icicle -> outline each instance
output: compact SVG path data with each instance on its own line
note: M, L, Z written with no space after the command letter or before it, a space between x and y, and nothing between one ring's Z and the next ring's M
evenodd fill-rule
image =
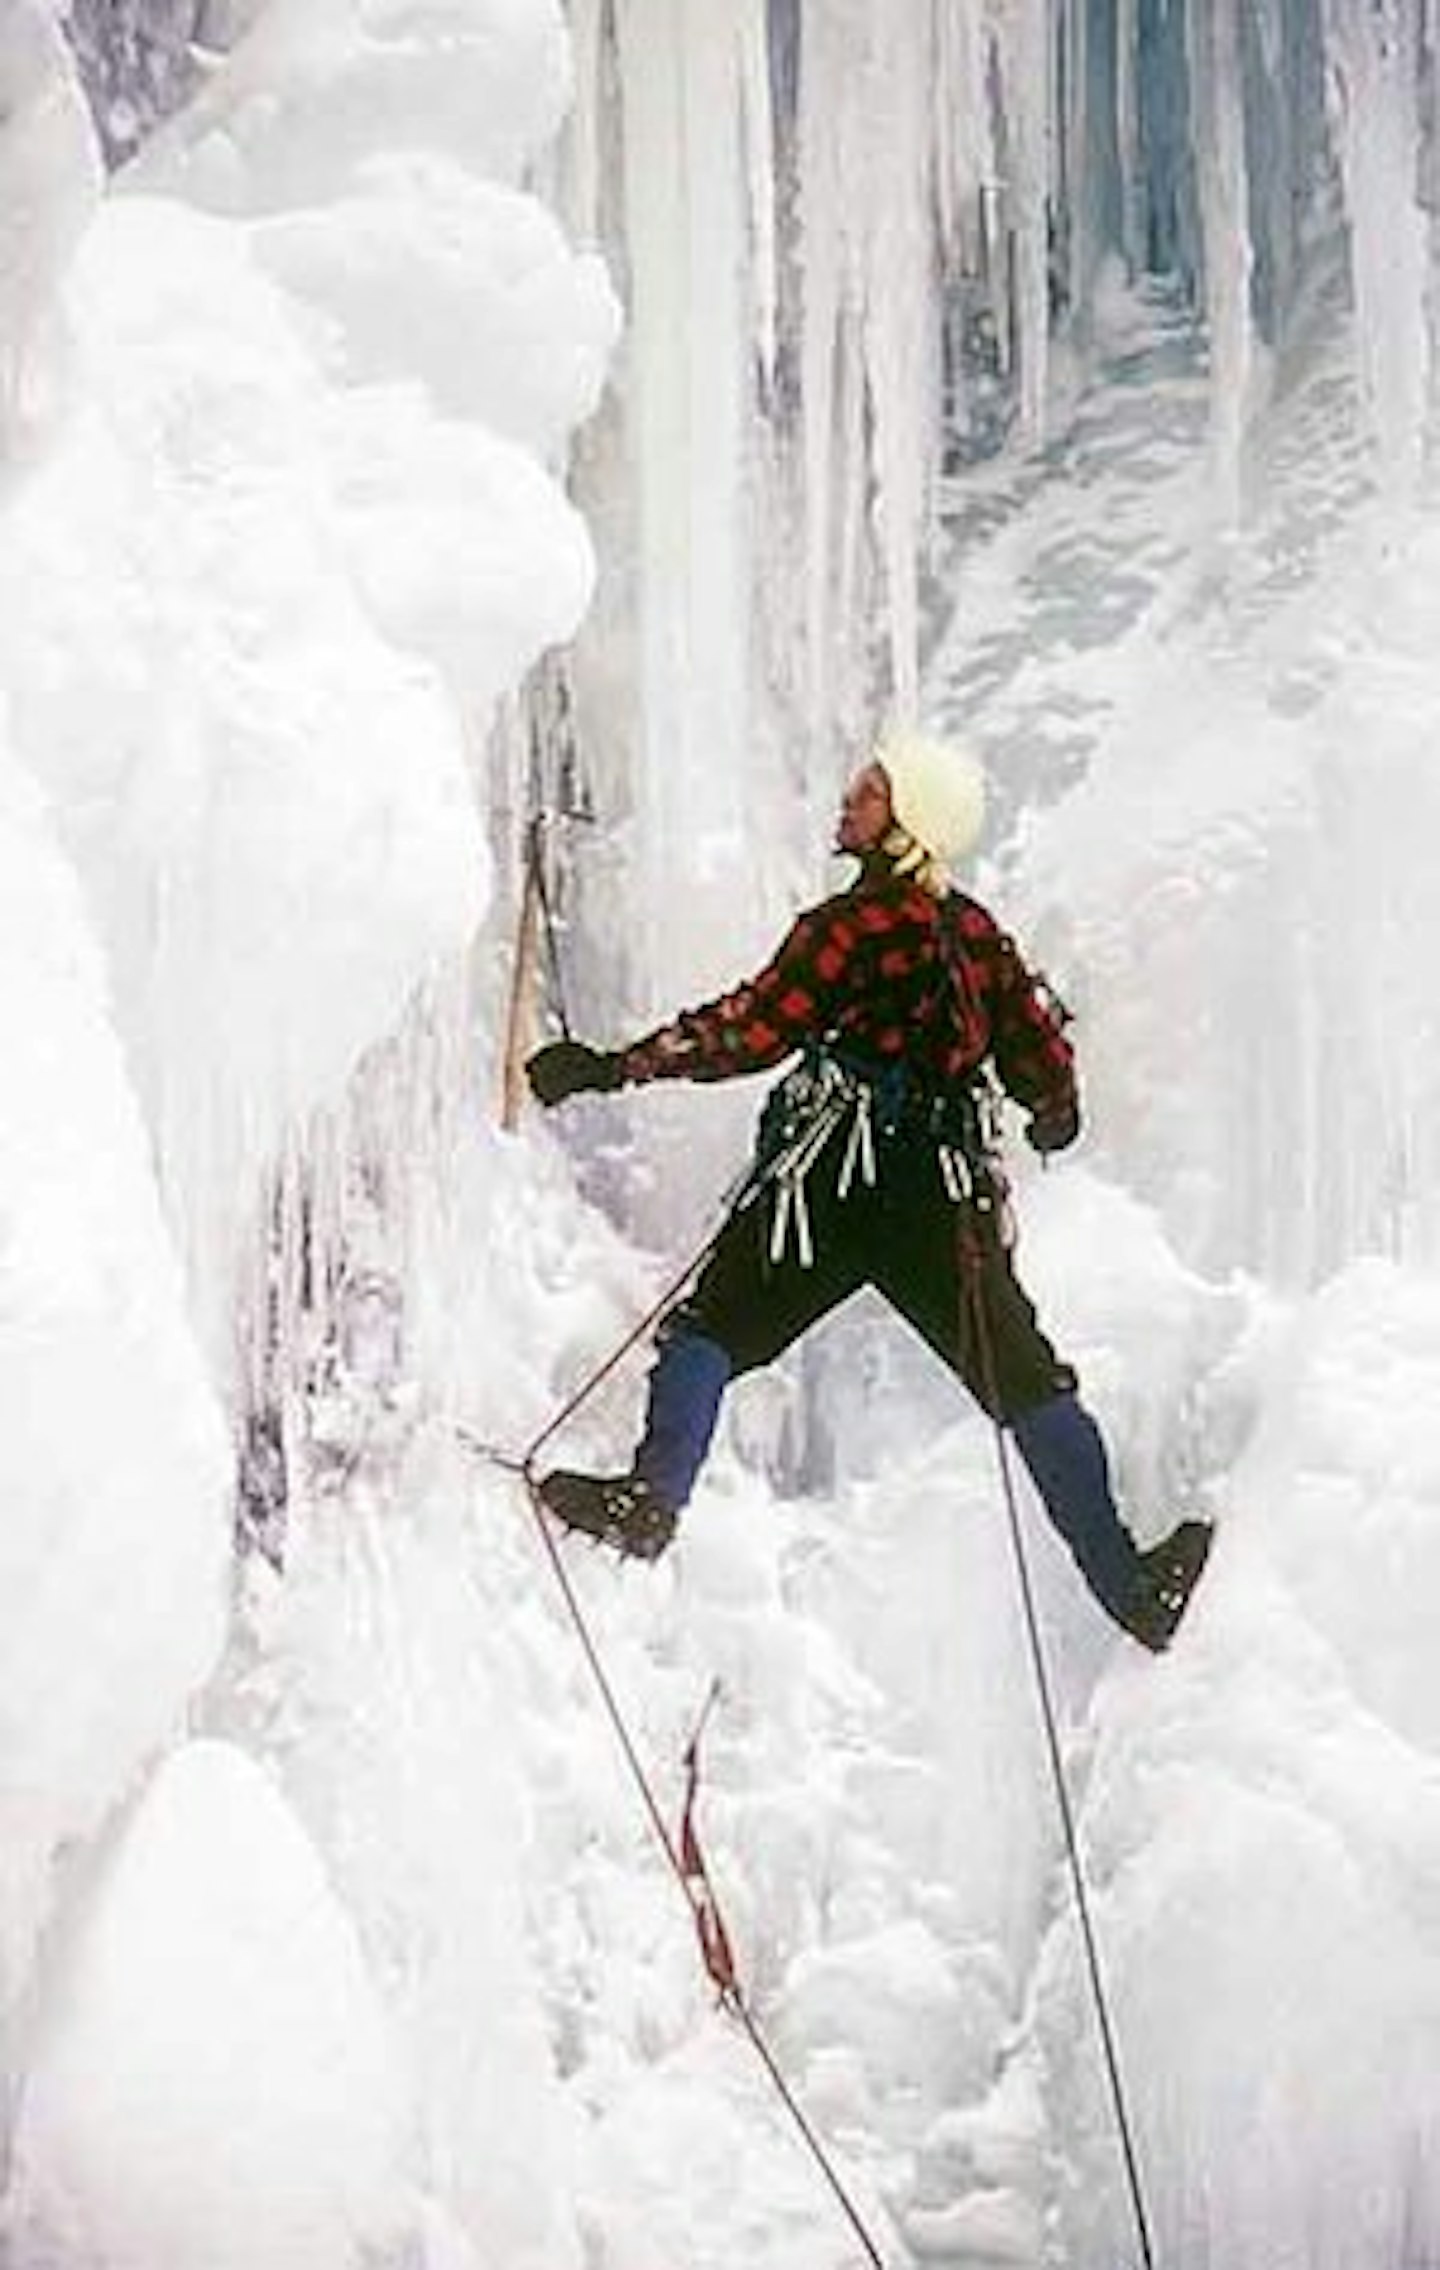
M930 470L939 429L939 344L933 285L936 246L934 40L923 38L913 20L872 0L851 0L848 6L808 14L802 79L801 178L805 281L803 362L808 580L806 618L812 713L849 706L873 716L878 701L906 710L916 701L917 576ZM877 570L888 663L880 688L849 683L835 702L836 647L853 643L855 632L840 595L862 595ZM873 522L856 516L857 495L873 505ZM861 435L858 457L845 447L846 433ZM859 531L864 554L849 549L849 538Z
M1210 351L1211 429L1216 490L1224 517L1234 520L1240 506L1241 456L1250 383L1253 343L1248 297L1252 264L1236 0L1209 0L1188 18L1193 140L1199 184Z
M940 248L952 273L978 256L976 209L987 186L993 191L997 162L986 88L990 48L981 14L966 0L935 0L933 37L931 142Z
M937 425L938 353L930 306L932 245L928 187L928 55L901 12L887 8L875 40L884 93L877 111L864 288L866 368L875 435L876 496L884 571L892 705L901 714L913 713L917 697L918 642L917 579L929 453Z
M1018 375L1018 447L1037 447L1045 436L1048 392L1051 282L1050 223L1052 196L1050 153L1057 143L1053 130L1055 91L1047 0L1017 0L1013 10L1006 13L995 42L999 102L1005 130L1005 218L1013 250L1013 278L1006 279L1006 326Z
M724 841L739 842L744 804L748 694L745 387L749 338L740 71L742 51L755 38L755 0L620 0L616 13L622 88L630 331L627 403L631 449L639 481L638 624L643 756L641 791L644 898L660 914L677 844L687 845L702 875Z
M757 354L767 387L773 389L776 373L778 305L777 187L774 168L775 125L764 8L746 10L736 27L751 239L753 320Z
M1140 32L1139 0L1117 0L1115 40L1115 114L1121 201L1121 244L1131 278L1145 267L1146 249L1141 180L1141 147L1138 60Z
M1429 373L1425 313L1428 233L1417 195L1421 129L1417 100L1422 33L1416 0L1325 0L1325 40L1350 229L1356 348L1362 396L1375 441L1383 489L1394 499L1412 494L1420 460Z
M845 245L845 202L841 192L841 137L844 117L843 88L849 62L839 10L807 18L800 81L800 159L804 285L801 372L803 415L805 623L808 716L815 727L826 714L830 676L833 486L836 386Z
M569 201L571 224L584 241L598 241L600 233L601 171L600 125L601 117L600 79L603 60L602 0L570 0L569 19L575 97L571 111L568 141L570 170Z

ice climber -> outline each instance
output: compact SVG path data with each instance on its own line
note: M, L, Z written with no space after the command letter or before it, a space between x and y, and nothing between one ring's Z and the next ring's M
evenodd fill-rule
M988 910L947 883L947 871L974 846L984 810L983 775L966 750L913 733L889 733L846 786L834 846L859 862L853 885L799 916L771 961L749 982L612 1053L566 1039L541 1048L526 1066L534 1094L547 1107L575 1094L667 1079L721 1080L797 1061L766 1100L752 1169L686 1299L660 1327L643 1432L629 1474L606 1477L555 1470L540 1485L541 1500L562 1523L645 1560L666 1549L708 1450L728 1382L775 1359L811 1325L864 1285L876 1287L1011 1435L1049 1516L1104 1610L1149 1649L1168 1644L1205 1556L1209 1527L1185 1521L1157 1546L1140 1550L1116 1512L1103 1439L1014 1274L990 1126L991 1073L1028 1115L1024 1133L1039 1154L1073 1144L1080 1128L1074 1061L1060 1009Z

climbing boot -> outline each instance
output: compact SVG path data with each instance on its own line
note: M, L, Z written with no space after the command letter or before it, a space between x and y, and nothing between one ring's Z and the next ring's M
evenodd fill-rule
M647 1561L657 1559L670 1543L676 1530L676 1513L639 1474L601 1478L565 1470L554 1470L538 1486L541 1503L568 1529L587 1535L613 1548L623 1556Z
M1163 1652L1173 1637L1205 1565L1213 1537L1212 1525L1194 1519L1181 1522L1164 1540L1140 1553L1138 1574L1132 1597L1120 1619L1127 1630L1152 1652Z

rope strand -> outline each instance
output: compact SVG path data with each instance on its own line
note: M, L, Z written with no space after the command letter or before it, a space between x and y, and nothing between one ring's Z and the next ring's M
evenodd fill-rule
M685 1866L683 1857L671 1834L626 1719L615 1694L556 1539L549 1528L533 1475L526 1469L527 1496L548 1562L555 1576L609 1721L653 1832L682 1895L702 1946L711 1911ZM765 2036L738 1984L720 1991L721 2006L738 2021L760 2059L807 2148L851 2226L873 2270L887 2270L884 2259L818 2137L788 2085Z
M1155 2270L1151 2232L1118 2052L1063 1757L1031 1573L1003 1423L999 1416L998 1374L983 1287L983 1256L976 1232L957 1223L963 1280L967 1287L993 1425L1000 1480L1049 1765L1060 1818L1091 1994L1143 2270Z
M589 1373L530 1444L518 1463L528 1477L540 1452L617 1369L631 1351L675 1307L708 1258L719 1233L712 1230L698 1250L602 1364Z
M605 1666L558 1543L547 1520L534 1468L541 1451L680 1298L710 1253L718 1234L716 1230L606 1359L593 1368L519 1458L508 1454L460 1422L455 1435L475 1454L522 1479L535 1527L609 1722L649 1824L688 1909L702 1953L718 1912L706 1874L687 1871L684 1853L673 1838ZM720 2004L740 2025L764 2067L799 2136L848 2221L872 2270L887 2270L885 2260L785 2077L765 2036L737 1982L720 1988ZM692 1742L692 1753L710 1706L709 1701Z

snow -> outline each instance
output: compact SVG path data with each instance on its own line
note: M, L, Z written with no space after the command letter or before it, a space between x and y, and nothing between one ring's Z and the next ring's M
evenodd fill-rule
M94 129L52 12L43 0L6 0L0 15L0 116L6 122L0 164L0 465L7 468L37 445L62 391L63 346L55 306L56 288L68 258L92 216L99 195L101 167Z
M295 294L323 366L353 384L412 384L420 374L437 406L453 418L474 421L548 462L559 454L572 426L595 409L615 339L618 311L604 265L595 254L575 254L550 215L531 198L438 156L397 155L370 160L349 196L265 218L252 238L264 267ZM388 285L403 273L409 320L398 332L388 300ZM471 608L474 620L487 621L490 608Z
M288 212L345 192L379 148L442 154L489 180L512 184L560 123L568 89L568 53L560 10L548 0L367 0L358 12L349 0L289 0L289 5L262 7L224 72L170 128L157 163L188 199L227 212Z
M67 847L89 883L116 976L117 1004L163 1155L172 1204L213 1234L253 1147L270 1146L297 1103L333 1088L382 1019L483 905L485 867L469 812L461 723L429 668L382 637L361 597L356 567L375 541L376 499L353 534L324 475L325 400L269 289L230 248L224 224L127 199L110 205L77 264L94 365L119 364L104 413L86 416L18 500L3 601L20 649L11 698L18 746L54 797ZM310 986L293 963L293 922L307 905L318 957ZM366 956L368 928L382 905L405 945ZM117 798L136 856L112 858ZM396 746L407 748L410 793L400 795L391 764ZM430 532L415 506L405 521L412 542ZM103 687L107 729L97 735L95 699ZM385 593L395 614L408 594Z
M1440 2257L1439 1709L1429 1628L1440 1531L1433 881L1434 719L1432 28L1414 6L1119 9L1030 0L913 21L888 7L518 0L273 0L206 11L229 56L107 188L52 8L0 0L0 1028L8 1077L0 1119L0 1986L7 2117L3 2252L15 2270L642 2270L675 2263L842 2270L857 2242L702 1970L516 1478L456 1435L521 1453L693 1253L757 1098L676 1092L494 1126L522 826L535 798L594 814L547 833L576 1027L608 1042L753 963L799 897L819 895L827 818L849 757L895 704L975 739L995 773L995 827L977 881L1078 1012L1087 1142L1048 1169L1013 1144L1022 1273L1104 1424L1136 1533L1206 1511L1219 1541L1182 1637L1161 1662L1116 1639L1013 1476L1159 2262L1417 2270ZM1037 1717L993 1431L869 1302L735 1394L674 1553L647 1570L567 1547L565 1563L668 1823L708 1696L699 1823L753 2010L888 2263L1110 2270L1136 2243ZM229 1550L238 1449L260 1432L285 1470L284 1572ZM565 1460L623 1461L644 1391L637 1350L553 1442Z
M1417 2259L1432 2209L1435 2102L1427 2048L1439 1985L1431 1894L1440 1802L1433 1719L1422 1704L1425 1581L1433 1546L1433 1453L1421 1415L1434 1353L1434 1289L1379 1261L1363 1261L1326 1286L1268 1350L1264 1412L1232 1480L1233 1503L1186 1645L1151 1683L1117 1680L1096 1698L1096 1775L1086 1798L1093 1863L1122 1980L1146 1980L1144 2013L1120 2003L1121 2026L1165 2062L1160 2087L1145 2090L1147 2164L1162 2169L1160 2255L1193 2248L1234 2255L1265 2232L1267 2258L1319 2264ZM1074 2222L1082 2257L1106 2227L1092 2188L1104 2142L1099 2112L1075 2173ZM1048 1984L1052 2058L1070 2060L1081 2003L1072 1952ZM1252 2147L1257 2132L1267 2139L1263 2168Z
M228 1744L202 1741L179 1747L155 1775L104 1870L104 1885L70 1955L70 1997L39 2045L21 2106L7 2240L17 2259L154 2266L274 2264L327 2270L392 2242L406 2203L396 2184L397 2129L394 2078L385 2022L348 1922L332 1896L313 1849L259 1767Z

